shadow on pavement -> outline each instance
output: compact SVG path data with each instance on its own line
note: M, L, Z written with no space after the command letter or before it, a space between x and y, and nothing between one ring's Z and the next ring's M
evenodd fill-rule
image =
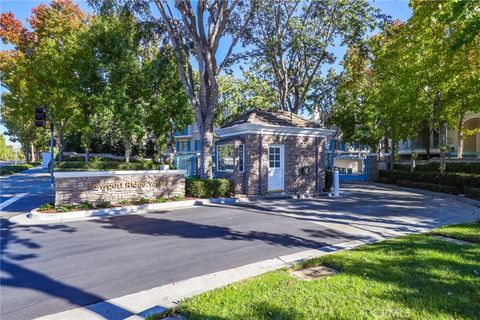
M285 233L274 233L254 231L244 232L233 230L227 227L216 226L196 223L180 220L165 219L149 217L145 215L125 215L127 216L112 217L99 220L92 220L92 222L102 224L104 228L111 229L119 229L131 233L155 236L174 236L184 238L197 239L216 238L225 240L240 241L262 241L271 245L277 246L301 248L318 248L329 244L325 242L311 240ZM326 239L344 239L352 240L360 238L358 237L332 229L326 229L319 230L315 237Z
M16 229L26 229L33 233L54 232L64 232L71 233L76 231L75 228L65 225L50 225L18 226L5 219L0 219L0 230L1 238L0 253L1 257L0 266L2 273L0 280L2 286L9 286L17 288L26 288L46 293L52 296L60 298L65 300L76 306L82 306L105 300L104 298L58 281L35 271L27 268L27 260L37 256L34 254L17 254L9 252L8 248L12 243L20 244L29 249L40 249L39 245L29 239L16 237ZM110 311L108 315L103 314L102 310L98 310L98 314L108 317L108 319L123 319L134 314L129 311L114 305L108 305ZM10 310L5 309L8 306L2 306L2 320L13 319L9 317Z

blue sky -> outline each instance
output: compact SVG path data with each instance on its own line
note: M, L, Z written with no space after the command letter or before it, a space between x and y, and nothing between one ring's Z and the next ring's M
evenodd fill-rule
M16 17L26 24L26 20L31 14L31 9L41 3L47 3L50 1L40 0L35 1L25 0L0 0L0 8L1 12L5 12L12 11ZM375 1L371 0L372 5L382 10L386 14L390 15L394 19L400 19L404 21L408 19L411 15L411 11L406 0L377 0ZM341 60L345 51L345 48L339 46L333 50L337 57L337 62ZM77 1L77 2L83 10L91 12L92 10L88 5L86 1ZM4 126L0 124L0 132L4 133L6 130ZM6 46L2 43L0 43L2 49L6 49ZM0 85L0 95L4 90ZM224 49L226 52L227 48L226 48L220 48L220 51ZM222 56L222 52L218 53Z

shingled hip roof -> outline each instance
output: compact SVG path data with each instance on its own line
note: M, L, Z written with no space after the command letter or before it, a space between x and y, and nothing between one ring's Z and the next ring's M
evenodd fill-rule
M229 122L220 128L226 128L231 127L237 125L249 123L265 125L281 126L290 127L299 127L314 128L319 127L317 124L302 117L293 113L285 111L272 111L264 110L254 109Z
M279 134L286 135L309 136L332 136L333 130L326 129L321 127L316 123L305 119L295 114L284 111L271 111L254 109L235 119L229 122L220 128L215 130L216 134L222 139L227 137L236 136L243 134Z

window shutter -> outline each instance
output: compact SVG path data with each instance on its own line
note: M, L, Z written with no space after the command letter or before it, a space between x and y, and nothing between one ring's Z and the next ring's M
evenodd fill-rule
M190 151L191 149L191 142L189 139L187 142L187 151Z
M180 145L179 141L176 141L176 150L177 152L181 150L178 149L180 149Z

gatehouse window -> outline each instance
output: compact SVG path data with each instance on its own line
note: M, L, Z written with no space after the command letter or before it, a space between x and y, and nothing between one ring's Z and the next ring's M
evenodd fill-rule
M218 145L217 148L217 170L220 171L233 172L234 164L234 145L232 144L225 144L223 145Z

